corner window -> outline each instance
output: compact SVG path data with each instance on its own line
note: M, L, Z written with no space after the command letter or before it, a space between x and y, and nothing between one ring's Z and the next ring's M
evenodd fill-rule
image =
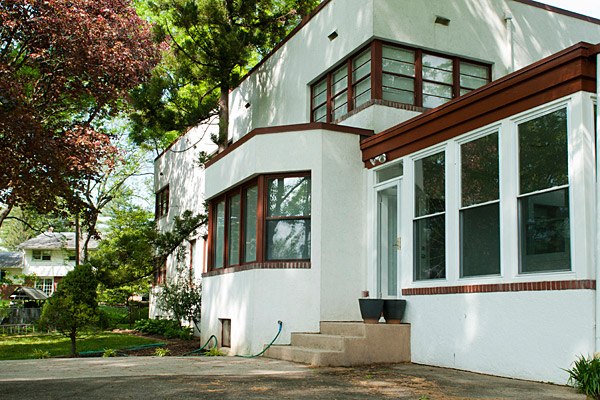
M415 217L413 222L414 240L414 280L445 279L445 153L441 152L419 160L415 161L414 166Z
M457 97L479 88L491 81L491 65L463 59L458 57L427 53L420 49L374 40L365 48L345 60L338 66L311 86L311 122L334 122L351 111L372 100L378 99L396 103L428 108L437 107Z
M155 215L157 219L167 215L169 208L169 185L162 189L156 194L155 207Z
M567 109L561 109L518 125L519 147L519 193L520 269L522 273L550 271L570 270L570 227L567 126Z
M461 159L461 207L459 211L460 219L461 272L462 277L500 274L500 227L499 204L499 171L498 132L460 145Z
M51 261L51 254L52 254L51 250L33 250L32 253L32 259L35 260L47 261Z
M311 179L308 173L301 174L274 176L260 176L254 181L231 190L223 196L210 202L210 222L211 240L209 253L211 257L209 264L211 269L215 269L255 262L274 261L310 260Z

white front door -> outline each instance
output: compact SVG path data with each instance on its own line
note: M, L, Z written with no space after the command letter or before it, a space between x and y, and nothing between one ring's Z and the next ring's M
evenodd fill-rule
M377 289L377 298L397 298L399 294L398 291L398 284L399 258L401 247L401 239L398 234L399 230L398 221L399 204L401 181L398 181L377 190Z

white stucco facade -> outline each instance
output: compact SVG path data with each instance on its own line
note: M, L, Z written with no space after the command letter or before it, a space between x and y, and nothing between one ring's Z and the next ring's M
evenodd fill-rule
M311 123L311 86L374 40L409 46L420 50L490 64L492 82L581 41L600 43L600 21L592 22L511 0L415 1L405 0L331 0L230 93L230 134L234 145L209 163L206 170L190 170L188 155L166 153L156 161L156 192L167 185L172 188L169 216L158 224L166 230L172 213L198 208L204 199L228 205L233 195L260 177L299 173L310 175L310 259L297 268L290 259L273 267L268 259L215 266L208 254L202 280L203 290L201 335L204 343L212 334L222 339L223 320L231 321L230 352L236 354L257 354L277 334L277 321L284 321L279 343L289 343L291 332L318 332L321 321L361 321L357 300L367 292L373 297L407 299L405 322L411 323L411 358L415 362L511 377L564 384L568 376L564 370L578 355L596 352L596 328L596 176L594 114L595 96L586 89L558 96L558 88L526 109L499 117L491 122L407 152L399 157L366 160L360 144L373 131L373 142L400 126L418 126L395 139L394 146L411 148L408 142L419 133L421 114L443 115L442 111L372 102L334 121L338 125ZM521 268L519 208L519 124L564 108L567 122L568 182L561 188L568 192L570 268L523 274ZM500 273L464 277L461 268L461 204L460 145L492 133L498 134L499 208ZM445 155L444 208L444 278L416 280L415 203L415 163L429 155L441 153ZM379 194L388 189L396 193L397 227L393 255L397 266L394 284L382 291L378 266L381 259ZM402 162L403 172L383 181L377 181L378 171ZM513 92L509 90L490 102L511 104ZM215 241L217 218L214 209L208 239ZM448 25L434 23L437 16L450 20ZM269 220L266 210L258 219Z

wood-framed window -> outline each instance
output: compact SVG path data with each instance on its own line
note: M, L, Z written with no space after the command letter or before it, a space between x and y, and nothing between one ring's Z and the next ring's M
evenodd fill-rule
M167 269L167 261L165 261L163 265L156 271L154 273L153 285L155 286L159 286L163 285L166 281Z
M169 206L169 184L162 189L156 193L155 210L155 215L156 219L166 216L168 214Z
M209 270L212 270L257 262L274 261L287 261L310 260L311 177L309 172L272 175L262 175L242 185L236 187L209 202Z
M51 278L39 278L41 279L36 279L35 283L35 287L38 289L42 290L46 295L50 296L53 292L53 279Z
M434 108L491 82L491 64L465 59L460 57L431 52L412 47L375 40L350 56L311 86L311 122L326 122L331 123L371 100L379 99L396 103L428 108Z
M33 250L32 253L32 259L35 260L40 261L38 260L45 261L51 261L52 250Z

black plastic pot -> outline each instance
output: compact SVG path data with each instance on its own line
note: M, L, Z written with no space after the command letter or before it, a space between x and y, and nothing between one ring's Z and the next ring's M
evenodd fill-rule
M406 300L398 299L385 299L383 307L383 315L385 319L387 324L400 324L404 314L406 306Z
M359 298L359 305L362 317L365 323L373 324L377 324L382 314L383 309L384 301L381 299Z

